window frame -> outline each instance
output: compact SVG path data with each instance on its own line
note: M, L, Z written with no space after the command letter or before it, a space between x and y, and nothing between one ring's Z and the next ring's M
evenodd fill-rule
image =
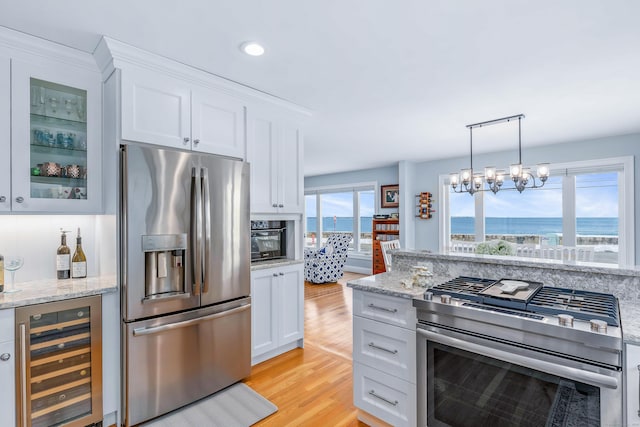
M551 175L574 176L580 174L614 171L618 171L618 266L635 266L635 229L634 214L635 204L634 171L634 156L629 156L558 163L550 164ZM441 174L439 178L443 207L440 211L439 220L439 249L441 253L446 253L450 234L450 195L449 175ZM575 185L565 186L567 180L563 180L563 231L565 223L575 221L575 204L576 190ZM484 208L484 192L478 192L473 195L475 202L475 233L476 241L484 241L485 231ZM572 239L576 238L574 227L567 230L573 233Z
M352 201L353 205L353 249L349 249L350 256L368 258L372 258L372 251L366 252L360 250L361 245L360 241L361 221L359 191L372 191L374 196L374 203L373 210L375 214L375 209L379 201L377 192L379 183L375 182L363 182L347 184L333 185L305 188L304 196L316 195L316 223L318 236L321 236L323 231L322 226L322 213L320 196L324 194L352 192L353 197ZM306 234L307 214L305 201L305 209L303 217L303 233ZM321 238L317 238L315 244L316 249L320 248Z

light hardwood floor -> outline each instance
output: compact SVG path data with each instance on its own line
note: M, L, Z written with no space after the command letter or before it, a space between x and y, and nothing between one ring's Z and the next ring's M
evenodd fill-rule
M357 420L357 410L353 405L352 360L352 289L343 285L342 292L320 296L305 301L305 349L296 349L252 367L251 375L244 382L279 407L278 411L255 425L260 426L366 426ZM365 276L353 273L345 273L345 277L338 281L344 285L348 280Z

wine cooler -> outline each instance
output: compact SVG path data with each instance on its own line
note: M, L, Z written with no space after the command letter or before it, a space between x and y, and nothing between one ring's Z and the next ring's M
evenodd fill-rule
M93 296L56 302L33 305L16 309L16 349L17 425L23 427L39 427L60 426L77 427L101 424L102 416L102 363L101 296Z

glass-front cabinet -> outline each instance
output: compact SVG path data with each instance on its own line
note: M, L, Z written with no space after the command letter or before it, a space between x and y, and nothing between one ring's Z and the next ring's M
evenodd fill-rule
M50 67L37 66L13 61L12 66L12 111L11 154L12 162L11 211L78 212L99 212L101 208L100 121L100 76L96 73L60 64Z

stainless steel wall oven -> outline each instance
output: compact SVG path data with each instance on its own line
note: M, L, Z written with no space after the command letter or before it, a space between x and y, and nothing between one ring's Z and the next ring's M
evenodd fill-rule
M287 258L287 230L286 221L251 221L251 262L266 260L281 259Z
M480 293L482 289L501 285L494 281L481 282L471 278L457 278L463 289L459 294L451 288L451 282L427 292L424 300L414 300L418 315L417 336L418 392L418 414L419 426L564 426L597 426L622 425L622 343L617 300L611 295L574 291L531 284L533 290L524 303L514 297L517 293L506 295L496 304L490 292ZM535 311L541 289L555 292L554 301L563 301L561 312L555 313ZM583 310L571 309L575 317L565 314L571 302L564 299L567 295L582 306ZM550 305L546 303L542 311L549 309ZM596 306L607 306L602 310Z

